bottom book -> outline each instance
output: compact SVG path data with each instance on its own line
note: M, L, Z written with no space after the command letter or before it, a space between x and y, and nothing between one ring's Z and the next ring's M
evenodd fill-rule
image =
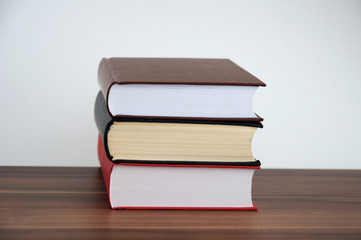
M127 163L115 164L108 159L101 137L99 135L98 142L98 156L102 172L108 195L111 208L116 209L198 209L233 210L258 210L252 201L252 179L254 171L260 167L238 166L204 165L184 165L162 164L139 164Z

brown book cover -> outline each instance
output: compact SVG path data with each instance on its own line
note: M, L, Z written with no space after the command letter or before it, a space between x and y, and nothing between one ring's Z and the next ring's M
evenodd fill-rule
M179 84L202 85L222 85L245 86L266 86L266 84L251 74L228 59L175 58L103 58L100 63L98 71L98 81L108 106L109 90L113 84ZM237 119L245 121L258 121L263 120L259 117L254 119ZM145 116L140 117L161 118L163 117ZM227 120L227 118L217 118L220 120ZM129 116L121 116L117 115L117 117L131 117Z

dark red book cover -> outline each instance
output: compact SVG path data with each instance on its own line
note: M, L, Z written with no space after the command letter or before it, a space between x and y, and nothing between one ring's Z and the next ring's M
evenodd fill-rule
M170 164L154 164L122 163L117 164L110 161L107 156L102 139L99 134L98 139L98 145L97 149L98 153L98 159L101 166L101 169L108 196L109 201L111 208L116 209L182 209L213 210L257 210L257 208L254 204L253 207L238 208L234 207L228 208L227 207L223 208L215 207L216 208L204 207L205 208L199 207L126 207L128 206L120 207L112 207L109 196L109 191L110 179L113 168L113 166L118 165L144 166L148 166L150 167L154 166L161 167L159 166L168 167L199 167L222 168L241 168L258 169L261 167L253 166L232 166L224 165L226 166L218 165L183 165L176 164L178 165Z
M241 86L266 86L266 84L230 60L226 59L187 58L103 58L100 63L98 70L98 82L100 86L108 107L108 101L110 88L115 84L175 84L198 85L218 85ZM231 118L188 117L133 116L118 115L113 117L155 118L166 119L180 119L225 120L232 120ZM263 119L257 115L257 118L234 118L233 120L250 121L262 121Z

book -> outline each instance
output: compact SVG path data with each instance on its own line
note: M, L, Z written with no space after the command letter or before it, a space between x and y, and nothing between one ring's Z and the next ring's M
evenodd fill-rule
M208 59L174 58L103 58L100 63L98 71L98 81L105 98L108 112L113 117L128 117L165 119L169 118L190 119L203 119L257 121L263 120L253 112L252 98L259 86L266 86L263 82L228 59Z
M98 156L111 208L116 209L212 209L235 210L258 210L252 201L252 179L254 171L260 167L238 166L216 166L212 165L208 166L186 165L162 165L131 163L125 163L115 164L108 159L101 137L99 135L98 140Z
M253 157L251 146L252 138L257 128L263 127L260 122L220 121L182 120L171 120L128 118L112 118L109 114L106 108L106 104L101 90L97 96L95 104L94 114L96 124L105 146L105 151L109 160L116 163L145 163L164 164L168 163L177 164L210 165L229 165L252 166L260 166L260 162Z

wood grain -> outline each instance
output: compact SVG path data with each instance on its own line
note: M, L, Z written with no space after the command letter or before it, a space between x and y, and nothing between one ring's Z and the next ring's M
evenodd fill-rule
M99 168L0 167L0 239L221 239L280 239L284 238L305 239L360 239L361 233L361 171L301 170L258 170L254 177L254 201L260 211L227 211L163 210L111 210Z

